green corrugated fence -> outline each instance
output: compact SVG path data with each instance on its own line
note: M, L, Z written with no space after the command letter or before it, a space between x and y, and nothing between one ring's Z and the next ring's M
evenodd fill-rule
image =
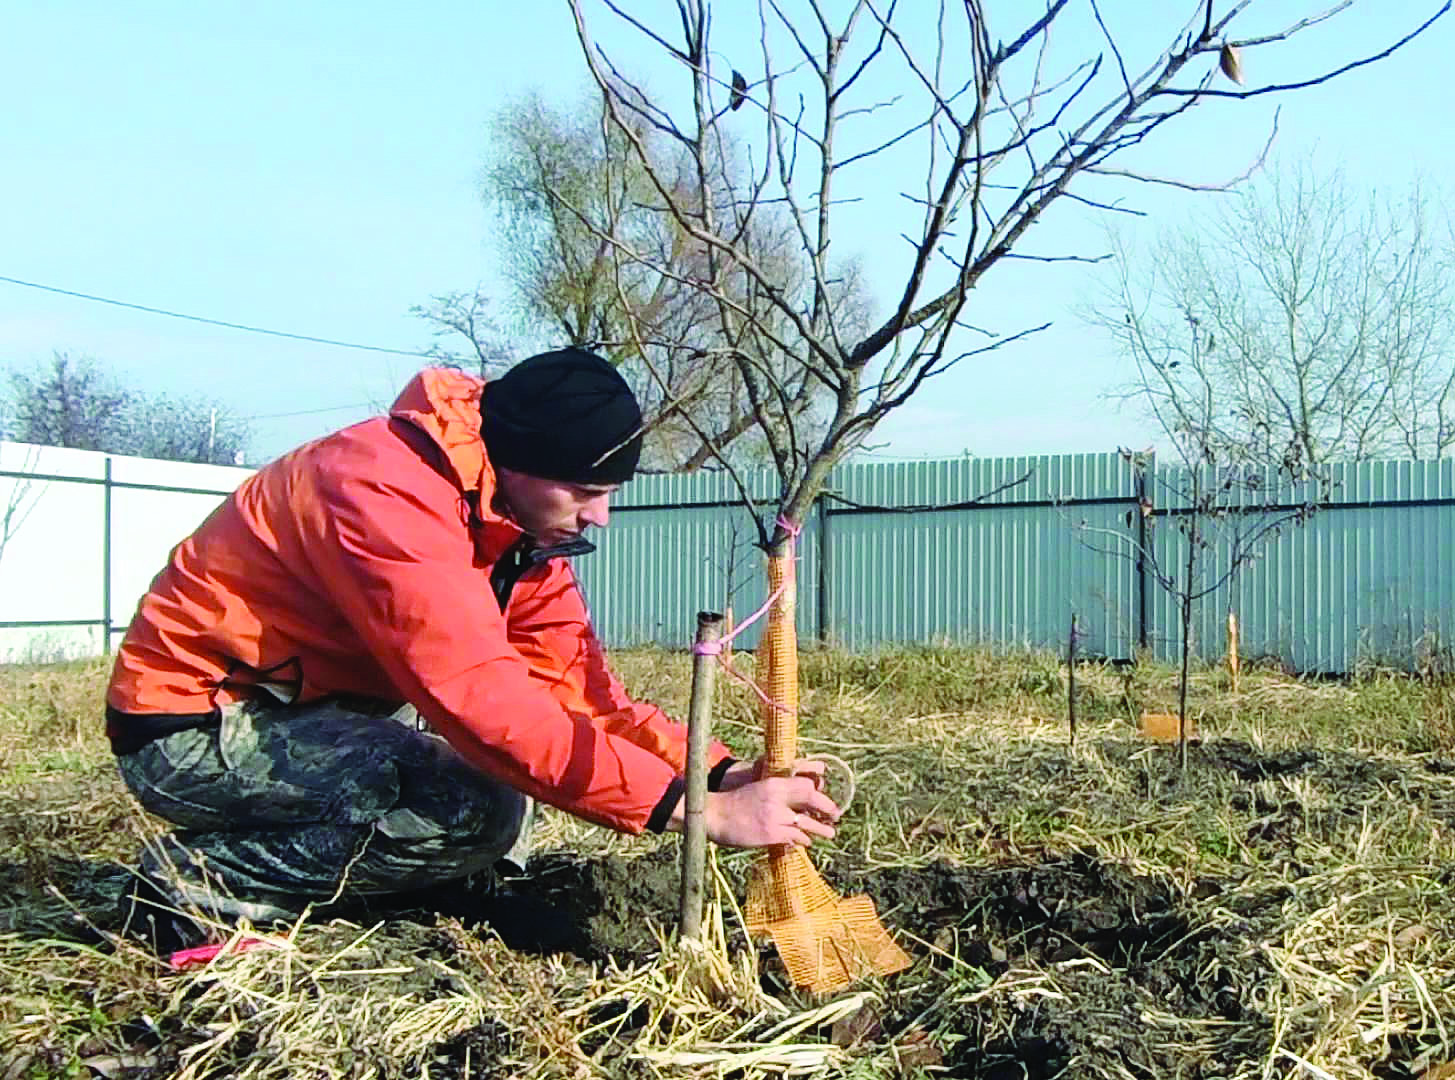
M1113 453L841 466L806 522L799 546L799 636L858 650L893 643L980 643L1063 648L1071 614L1077 614L1081 653L1125 660L1142 648L1170 660L1182 641L1177 599L1158 584L1156 569L1185 566L1189 472L1139 456ZM1304 523L1288 521L1256 548L1256 557L1198 603L1193 632L1194 648L1207 659L1222 655L1229 598L1239 616L1244 656L1268 656L1300 671L1349 671L1362 659L1404 663L1449 641L1455 628L1455 580L1450 562L1455 533L1455 461L1338 464L1321 471L1318 485L1280 486L1273 475L1231 497L1244 511L1206 519L1197 583L1213 583L1227 570L1233 546L1302 506L1317 507ZM649 643L685 647L698 610L731 608L740 619L764 600L764 572L753 525L727 475L709 474L640 477L624 490L596 554L577 565L601 635L613 646ZM749 487L765 508L775 504L776 481L763 469L748 475ZM744 633L744 646L756 643L756 629ZM1138 558L1139 543L1154 559Z

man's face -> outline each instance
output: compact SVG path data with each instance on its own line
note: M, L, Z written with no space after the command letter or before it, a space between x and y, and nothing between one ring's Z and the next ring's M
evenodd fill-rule
M499 508L542 546L551 546L565 542L583 533L588 526L606 527L609 518L608 499L619 485L576 484L541 478L500 467L497 471Z

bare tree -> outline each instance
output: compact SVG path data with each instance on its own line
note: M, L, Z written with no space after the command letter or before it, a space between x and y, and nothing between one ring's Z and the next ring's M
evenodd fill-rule
M508 365L514 354L505 339L492 312L491 298L479 286L472 292L455 292L433 297L428 304L412 306L410 313L431 323L436 341L425 354L442 365L464 369L474 367L483 378ZM462 338L471 350L467 356L440 344L442 338L454 342L454 338Z
M56 352L48 366L29 372L14 370L8 374L10 404L16 440L28 443L197 463L239 464L245 455L250 433L246 422L230 407L214 401L164 394L147 396L127 387L93 360Z
M1056 204L1114 209L1104 192L1116 185L1160 182L1129 165L1126 153L1206 100L1250 98L1312 86L1389 55L1448 11L1448 2L1401 36L1362 55L1331 59L1315 74L1296 81L1244 87L1243 70L1271 70L1278 45L1338 16L1349 2L1267 33L1240 38L1235 29L1254 0L1241 0L1218 16L1209 0L1186 22L1138 7L1127 17L1165 22L1155 54L1128 56L1094 0L1084 17L1065 0L1049 0L1034 14L1011 2L995 9L981 0L934 8L876 0L829 6L814 0L761 0L751 21L734 5L733 64L720 51L708 0L678 0L670 18L639 16L618 0L571 0L581 45L611 118L674 228L696 245L699 269L687 274L632 237L594 224L582 207L570 207L608 252L614 287L629 296L633 272L677 280L710 299L722 358L735 367L781 483L778 526L756 515L764 548L779 554L842 456L860 444L882 418L924 390L949 366L1000 350L1041 327L994 335L970 322L970 300L984 276L1007 259L1084 260L1084 255L1031 246L1028 232ZM846 325L834 301L834 258L847 242L860 251L898 236L898 255L878 246L879 268L896 280L889 314L862 333ZM806 292L788 292L751 245L759 221L786 211ZM830 407L820 430L780 423L787 364L827 391ZM681 86L666 93L632 81L593 30L597 14L626 39L637 71L649 52L664 61ZM856 205L869 172L906 179L901 204ZM648 341L652 328L632 313L624 327L634 342ZM1053 27L1076 44L1074 56L1051 46ZM736 152L744 159L741 174L724 164Z
M686 275L628 236L592 229L609 250L612 281L624 298L638 269L677 279L710 299L719 359L734 366L778 477L777 515L762 516L745 478L733 470L766 552L773 601L757 657L773 691L762 711L765 773L792 772L797 746L797 657L794 541L836 463L866 439L884 417L930 387L937 374L1035 333L1039 326L998 334L971 320L971 298L986 275L1009 259L1086 260L1086 255L1035 246L1029 232L1056 205L1112 207L1105 190L1158 178L1132 168L1126 153L1209 97L1250 97L1312 85L1388 54L1446 11L1449 4L1387 48L1329 66L1300 82L1243 88L1243 61L1335 16L1348 2L1269 34L1238 39L1233 26L1256 0L1237 0L1218 18L1208 0L1183 24L1153 5L1129 5L1127 17L1165 26L1155 55L1128 58L1093 0L1085 18L1065 0L1035 5L977 0L932 5L885 0L759 0L752 19L741 2L729 6L728 40L714 38L710 0L675 0L675 17L637 15L624 0L570 0L582 48L611 116L673 225L695 245L699 266ZM744 910L749 933L805 932L803 887L812 887L823 911L835 898L795 849L770 852L754 873ZM847 323L835 302L836 258L847 245L873 253L879 274L891 283L887 315L862 331ZM871 969L889 973L907 962L879 926L839 920L819 958L878 958ZM786 213L804 290L790 291L751 243L760 221ZM819 428L787 422L788 369L823 388L830 406ZM682 83L664 93L632 81L614 57L629 53L638 72L650 52ZM652 328L625 303L627 337L664 387L646 345ZM598 13L627 44L603 48L593 27ZM898 201L878 196L885 179L907 185ZM793 979L823 988L821 973L793 972ZM665 157L650 146L648 135L677 149ZM708 446L711 433L684 410ZM740 151L742 171L724 167Z
M1135 364L1136 376L1123 394L1142 401L1162 428L1182 467L1160 471L1148 492L1147 524L1173 530L1169 537L1149 528L1123 534L1081 527L1082 540L1094 548L1131 559L1178 607L1180 671L1177 707L1183 766L1187 764L1187 695L1196 611L1220 594L1233 614L1236 577L1283 532L1306 522L1332 495L1326 461L1395 452L1415 457L1445 454L1451 439L1455 290L1438 265L1442 256L1430 236L1427 205L1415 191L1403 205L1351 200L1339 173L1320 175L1302 166L1271 174L1212 217L1212 226L1187 230L1164 240L1150 262L1140 268L1123 245L1114 246L1112 287L1105 306L1087 316L1112 334Z
M1430 203L1417 188L1399 201L1355 196L1339 171L1321 173L1305 162L1267 173L1233 196L1202 222L1162 237L1148 257L1139 258L1117 239L1105 296L1087 318L1107 331L1135 365L1135 375L1120 395L1141 401L1175 442L1191 421L1201 443L1221 460L1253 450L1253 460L1293 465L1380 456L1439 457L1450 451L1455 432L1455 261L1432 226Z
M723 456L743 464L766 456L760 426L822 428L826 388L799 364L757 348L776 393L755 409L748 385L730 358L757 325L784 331L782 312L763 292L766 281L778 296L801 305L813 290L798 252L798 236L784 207L761 207L735 240L764 277L737 272L720 276L717 285L750 318L725 326L712 296L696 284L711 272L709 247L682 226L672 207L731 201L744 182L741 154L725 135L701 172L676 140L668 139L640 119L607 109L599 94L570 109L555 108L533 95L503 108L495 125L485 197L500 211L503 261L518 308L542 337L602 350L635 385L651 418L646 458L653 467L690 471ZM855 263L839 258L829 287L844 322L867 327L868 296Z
M1238 574L1265 554L1268 545L1286 530L1302 525L1328 501L1332 482L1325 467L1303 460L1297 450L1270 458L1266 439L1228 439L1212 377L1206 328L1195 313L1184 308L1184 344L1177 350L1184 359L1167 363L1187 370L1176 375L1183 392L1158 396L1152 404L1178 459L1178 468L1155 469L1152 454L1123 451L1138 470L1142 521L1129 521L1126 532L1091 527L1082 521L1076 528L1081 541L1094 550L1130 560L1176 604L1179 635L1178 717L1181 764L1186 768L1188 739L1187 700L1196 613L1206 600L1221 593L1231 614L1234 610L1234 588Z

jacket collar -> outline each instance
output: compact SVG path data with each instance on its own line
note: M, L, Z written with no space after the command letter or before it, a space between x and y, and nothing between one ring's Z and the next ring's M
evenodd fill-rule
M475 539L478 557L486 561L526 535L515 522L491 509L497 482L480 433L483 380L454 369L428 367L416 375L404 388L390 410L390 417L410 424L432 442L439 452L438 467L459 487L468 516L468 524Z
M517 524L490 509L497 482L481 436L481 395L485 381L455 369L427 368L418 373L404 388L389 411L391 417L408 423L422 431L440 449L449 472L462 491L474 522L484 525L507 526L518 536L525 536ZM568 557L590 553L596 546L582 537L564 544L539 549L533 540L522 548L522 556L531 566L555 557Z
M482 514L487 513L496 485L495 474L488 460L480 432L483 380L453 369L427 368L417 374L404 388L390 409L390 416L407 422L424 432L439 448L453 477L464 493L477 493Z

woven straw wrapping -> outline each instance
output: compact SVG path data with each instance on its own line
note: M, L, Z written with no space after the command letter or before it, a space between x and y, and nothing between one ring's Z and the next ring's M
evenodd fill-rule
M892 940L878 918L872 900L866 896L838 897L814 868L805 849L792 845L771 849L753 869L744 916L751 935L772 938L794 984L815 992L835 991L866 975L895 973L909 966L910 958ZM763 706L764 762L767 774L789 775L797 758L798 665L795 614L794 550L791 541L780 554L769 558L769 590L778 594L759 648L764 690L769 702Z

